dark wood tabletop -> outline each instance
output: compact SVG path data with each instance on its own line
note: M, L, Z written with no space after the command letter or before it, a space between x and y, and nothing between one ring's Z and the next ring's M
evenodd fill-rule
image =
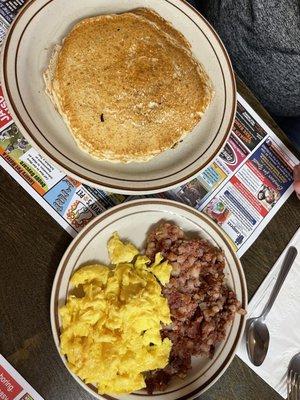
M49 317L49 305L51 289L55 273L60 260L72 238L39 205L0 167L0 352L46 400L66 400L93 399L73 379L62 364L53 342ZM300 201L293 194L268 225L257 240L241 259L246 276L250 299L276 260L300 225ZM236 356L234 361L218 382L201 397L202 400L278 400L282 398L263 381ZM239 81L238 90L282 140L286 141L284 134L243 84Z

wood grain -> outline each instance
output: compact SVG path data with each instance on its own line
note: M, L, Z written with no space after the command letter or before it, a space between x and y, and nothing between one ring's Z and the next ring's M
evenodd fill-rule
M53 343L49 319L49 305L51 288L57 266L71 238L12 178L4 170L0 169L0 305L0 351L46 400L80 400L91 399L71 377L60 360ZM292 236L300 225L300 203L294 194L284 205L253 245L242 258L250 295L252 296ZM200 398L203 400L277 400L282 399L240 360L236 357L230 367L219 381ZM247 89L239 81L239 90L275 131L284 139L284 135Z

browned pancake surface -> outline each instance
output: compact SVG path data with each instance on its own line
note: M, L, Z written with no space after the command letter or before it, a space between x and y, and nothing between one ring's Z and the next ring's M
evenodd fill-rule
M99 16L80 21L66 37L59 53L50 90L60 111L79 146L100 160L121 161L145 161L171 147L194 128L212 99L212 90L210 80L202 67L191 55L186 39L170 25L150 10L140 9L131 13ZM162 26L169 27L162 30Z

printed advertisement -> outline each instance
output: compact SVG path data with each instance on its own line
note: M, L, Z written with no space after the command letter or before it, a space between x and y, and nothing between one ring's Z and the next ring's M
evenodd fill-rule
M10 25L18 11L25 2L25 0L0 0L0 14L5 21Z
M236 119L231 133L222 151L198 176L188 183L171 191L159 194L156 196L177 200L206 213L226 231L239 257L245 252L292 192L292 168L298 161L253 110L242 97L238 95ZM82 184L67 176L42 157L24 138L10 116L0 86L0 163L22 186L37 201L74 237L87 223L107 209L131 198L124 196L105 192ZM25 1L8 1L0 0L0 28L7 29L18 9Z
M239 256L245 252L258 236L262 230L292 192L293 174L293 167L299 162L296 158L254 112L241 96L238 96L238 103L236 119L232 132L220 154L201 172L197 178L185 185L162 196L186 203L209 215L227 234Z
M300 162L278 138L242 97L238 93L237 100L237 113L233 128L223 149L193 180L173 190L155 195L158 197L172 199L186 204L205 213L222 228L227 235L238 256L242 256L259 235L293 191L293 167ZM137 197L131 197L105 192L81 183L69 177L54 166L27 142L12 119L7 107L0 84L0 165L65 229L74 237L87 224L98 215L113 206ZM0 354L0 400L43 400L43 399ZM0 0L0 49L10 24L25 0Z
M237 116L238 130L235 124L226 144L220 153L198 176L188 183L170 191L156 195L182 202L208 214L228 235L239 256L246 251L279 208L292 192L293 168L298 161L271 131L267 126L263 127L257 122L259 118L239 95ZM109 193L85 185L65 175L41 156L23 137L9 114L0 88L0 163L26 189L30 187L33 196L73 237L90 221L105 210L129 199L125 196Z
M0 399L7 400L44 400L28 383L8 362L1 354L0 356Z

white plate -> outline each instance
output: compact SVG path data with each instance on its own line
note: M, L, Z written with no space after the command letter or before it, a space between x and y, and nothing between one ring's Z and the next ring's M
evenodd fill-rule
M236 91L234 75L226 50L215 32L198 12L183 0L40 0L32 0L27 2L12 24L2 51L2 81L5 97L10 111L24 136L45 156L69 175L78 180L96 187L115 192L131 194L141 194L161 192L177 186L192 179L220 150L230 132L234 119L236 108ZM165 152L146 163L133 163L127 164L103 162L95 160L79 149L61 118L44 92L44 85L42 74L48 64L53 45L60 42L75 23L84 18L100 14L128 11L137 7L151 7L183 33L190 42L195 56L201 61L213 82L216 94L212 103L199 125L176 148Z
M121 238L129 240L140 249L144 248L144 243L147 233L152 226L162 220L168 220L177 224L186 231L196 232L216 246L221 247L225 251L226 265L225 272L228 284L235 292L243 307L246 308L247 300L247 289L242 267L227 239L219 227L206 216L185 205L170 201L158 199L145 199L126 203L108 210L93 221L73 240L62 259L56 274L52 290L50 315L53 335L56 346L59 352L60 320L58 310L65 303L69 287L69 280L74 271L81 265L91 262L109 263L106 245L113 232L118 231ZM165 392L156 393L151 396L142 391L123 397L99 396L93 386L84 384L78 377L71 373L76 380L90 393L99 399L117 399L124 398L128 400L147 398L160 400L193 399L210 387L224 372L234 357L238 344L242 336L246 318L237 314L233 323L227 334L226 339L217 347L213 359L194 358L192 370L184 380L174 380ZM60 356L67 368L66 357Z

